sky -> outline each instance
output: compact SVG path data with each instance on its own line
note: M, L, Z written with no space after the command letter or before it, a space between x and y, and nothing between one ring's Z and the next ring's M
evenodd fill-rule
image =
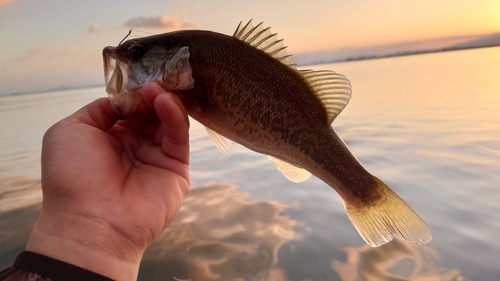
M289 54L299 54L335 50L344 50L452 37L492 34L500 31L500 0L423 0L415 1L381 0L374 1L304 0L245 1L237 0L204 1L198 0L143 0L139 1L95 0L78 1L70 0L0 0L0 95L5 94L40 91L57 88L103 84L102 49L106 46L116 46L130 30L134 29L133 34L144 36L182 29L197 29L210 30L231 35L240 21L246 22L251 19L256 23L263 21L265 26L270 26L272 32L277 32L279 38L283 38Z

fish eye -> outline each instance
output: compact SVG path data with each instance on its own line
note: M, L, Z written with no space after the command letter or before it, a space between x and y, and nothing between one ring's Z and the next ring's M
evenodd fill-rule
M138 60L142 58L144 54L143 48L142 47L138 45L133 45L129 50L129 54L130 58L134 60Z

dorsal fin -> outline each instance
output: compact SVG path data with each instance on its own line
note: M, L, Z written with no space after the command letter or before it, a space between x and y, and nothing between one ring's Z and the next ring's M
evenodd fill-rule
M275 157L268 155L267 156L280 172L282 172L285 177L289 180L293 182L298 183L305 181L310 178L311 174L311 173L303 168L289 163L285 161Z
M283 40L278 39L277 34L270 31L270 27L264 28L263 25L263 21L254 27L251 19L246 25L242 26L242 21L238 26L233 35L236 38L258 49L263 51L272 57L278 60L284 64L296 70L295 64L292 59L292 56L286 53L286 48L283 44Z
M323 70L324 71L300 70L300 74L304 77L318 97L327 112L328 120L331 124L335 118L345 107L348 103L351 97L351 85L348 79L344 76L333 71ZM293 69L296 70L296 66L293 62L292 57L286 53L286 48L283 44L283 40L278 39L276 33L271 33L270 28L264 28L262 22L254 27L251 19L246 25L242 26L242 21L238 26L233 35L233 37L238 39L258 49L263 51L274 58Z
M344 76L333 71L325 70L316 71L310 70L300 70L299 73L305 78L324 107L326 109L329 123L333 122L335 118L345 107L348 103L351 97L351 85L348 79Z

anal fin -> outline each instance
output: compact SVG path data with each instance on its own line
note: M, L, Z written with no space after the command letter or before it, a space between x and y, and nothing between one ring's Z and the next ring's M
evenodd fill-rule
M285 177L289 180L293 182L298 183L305 181L310 178L311 175L312 174L303 168L289 163L285 161L272 156L267 155L267 156L280 172L282 172Z

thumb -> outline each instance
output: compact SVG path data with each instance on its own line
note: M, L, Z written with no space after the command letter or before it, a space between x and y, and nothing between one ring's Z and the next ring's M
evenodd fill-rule
M156 134L154 141L156 145L161 145L163 152L185 164L189 164L189 122L186 109L177 95L171 93L165 90L155 83L146 83L143 88L143 98L147 105L154 108L161 122L161 125Z

